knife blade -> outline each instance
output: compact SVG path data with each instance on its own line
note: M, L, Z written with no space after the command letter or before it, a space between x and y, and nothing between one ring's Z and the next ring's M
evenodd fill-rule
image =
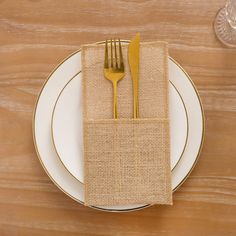
M138 33L131 41L128 48L128 59L130 68L131 76L133 83L133 116L134 118L138 118L139 116L139 104L138 97L139 79L139 62L140 44L140 34Z

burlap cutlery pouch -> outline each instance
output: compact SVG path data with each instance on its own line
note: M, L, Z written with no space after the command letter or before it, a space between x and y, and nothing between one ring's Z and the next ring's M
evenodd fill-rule
M84 163L84 179L85 201L85 205L108 206L138 204L172 204L171 176L170 159L170 142L168 100L168 52L166 43L162 42L149 42L140 44L139 103L140 119L132 119L133 113L133 106L132 83L127 57L128 45L123 46L123 52L126 76L118 84L118 113L119 119L112 119L113 110L112 105L113 94L111 82L105 79L103 75L104 49L104 45L83 45L82 51L83 101Z

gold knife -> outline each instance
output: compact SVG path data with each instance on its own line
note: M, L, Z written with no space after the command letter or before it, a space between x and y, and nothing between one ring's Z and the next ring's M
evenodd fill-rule
M131 77L133 81L133 110L134 114L133 116L135 119L139 117L139 109L138 94L138 90L139 84L138 86L139 74L139 54L140 38L140 34L138 33L131 41L129 45L128 52L128 57L131 74Z

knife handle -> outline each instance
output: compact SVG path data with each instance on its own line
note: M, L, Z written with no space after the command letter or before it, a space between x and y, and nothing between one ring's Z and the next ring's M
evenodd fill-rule
M136 82L134 83L133 84L133 105L134 105L133 109L134 115L133 114L135 120L136 119L139 117L139 108L138 93L138 83Z

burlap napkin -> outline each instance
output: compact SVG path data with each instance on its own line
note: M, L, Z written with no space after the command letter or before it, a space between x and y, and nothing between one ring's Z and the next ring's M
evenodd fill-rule
M166 42L150 42L140 44L140 68L139 91L139 105L140 119L132 119L133 113L133 107L132 84L127 57L127 45L123 46L123 51L126 76L118 84L118 113L119 119L112 119L113 110L112 103L112 84L104 78L103 73L104 51L104 45L83 45L82 50L83 99L84 121L84 168L85 203L86 205L107 206L134 204L172 204L170 156L169 119L168 106L168 54Z

